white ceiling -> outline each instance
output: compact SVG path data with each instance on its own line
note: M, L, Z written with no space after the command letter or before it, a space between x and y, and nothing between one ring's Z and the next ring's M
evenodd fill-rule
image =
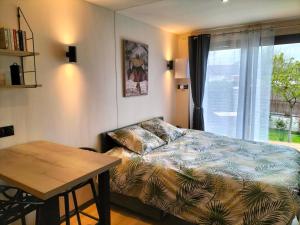
M227 3L222 3L221 0L86 0L114 10L118 10L118 13L122 14L174 33L183 33L199 29L250 23L254 22L271 20L284 19L296 17L300 17L300 0L231 0Z
M114 10L120 10L129 8L151 3L159 1L162 1L160 0L85 0L87 1L104 7L107 8Z

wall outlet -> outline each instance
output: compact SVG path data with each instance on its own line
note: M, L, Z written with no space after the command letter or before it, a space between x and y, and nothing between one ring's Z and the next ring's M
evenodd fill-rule
M14 134L14 126L11 125L11 126L0 127L0 138L11 136L15 135Z

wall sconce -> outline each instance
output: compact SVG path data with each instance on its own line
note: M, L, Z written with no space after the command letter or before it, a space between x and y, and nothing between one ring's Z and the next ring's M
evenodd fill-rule
M69 62L72 63L76 63L77 61L76 46L68 46L68 52L66 52L66 57L69 58Z
M173 70L174 68L174 61L172 60L168 61L167 62L167 69L169 70Z

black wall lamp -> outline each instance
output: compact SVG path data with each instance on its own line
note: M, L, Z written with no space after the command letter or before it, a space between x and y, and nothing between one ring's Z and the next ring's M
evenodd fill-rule
M68 52L66 52L66 57L69 58L69 62L72 63L76 63L77 61L76 46L68 46Z
M173 70L174 68L174 61L173 60L169 60L168 62L167 60L167 69L169 70Z

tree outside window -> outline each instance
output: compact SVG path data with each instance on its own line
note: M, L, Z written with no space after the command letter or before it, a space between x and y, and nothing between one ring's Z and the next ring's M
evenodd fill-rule
M288 142L291 142L292 138L292 134L293 114L296 104L300 102L300 61L296 60L293 58L286 58L284 53L280 53L274 56L273 65L272 89L273 93L277 95L285 102L286 102L289 108L288 115L289 119L288 128Z

